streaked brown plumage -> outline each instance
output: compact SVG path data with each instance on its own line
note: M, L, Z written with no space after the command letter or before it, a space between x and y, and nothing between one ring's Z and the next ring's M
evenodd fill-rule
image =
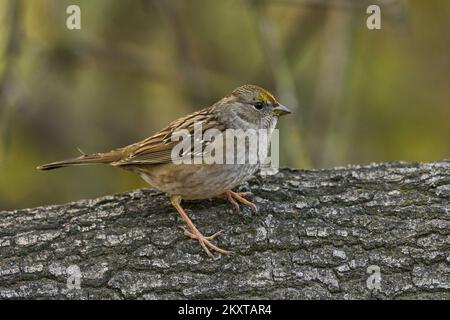
M168 194L172 203L188 226L191 231L186 231L185 235L199 241L204 250L211 255L208 248L224 254L228 252L212 244L210 240L214 239L219 233L206 237L199 232L180 205L182 199L203 199L218 196L225 197L237 207L237 201L256 209L255 205L244 198L248 193L242 194L236 193L230 190L252 176L259 167L261 163L227 164L174 164L172 157L172 149L180 142L171 140L172 134L178 130L185 129L193 136L194 124L201 123L203 134L209 129L217 129L221 136L228 129L264 129L270 137L279 116L289 113L288 109L277 102L275 98L267 91L257 86L251 85L245 85L235 89L231 94L226 96L211 106L174 121L157 133L146 139L130 145L107 152L81 156L77 158L45 164L37 168L43 170L48 170L67 166L103 163L135 172L154 187ZM218 140L214 139L209 141L202 141L202 152L208 144L214 147ZM204 156L204 152L199 154L193 149L185 156L193 158ZM224 144L223 149L225 153L232 151Z

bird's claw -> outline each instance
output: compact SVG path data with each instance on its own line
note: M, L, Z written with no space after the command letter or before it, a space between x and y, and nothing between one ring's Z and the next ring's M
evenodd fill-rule
M250 195L252 195L252 192L234 192L230 190L229 190L219 195L228 199L233 205L237 211L240 211L239 202L252 208L254 212L257 212L257 206L253 203L245 198L243 197Z
M232 253L231 251L224 250L213 244L209 241L214 239L222 233L223 233L223 230L221 230L213 234L214 235L206 236L202 235L198 230L192 231L188 231L184 230L184 235L193 239L199 241L199 242L201 246L208 255L208 256L213 257L212 253L211 252L208 248L225 255Z

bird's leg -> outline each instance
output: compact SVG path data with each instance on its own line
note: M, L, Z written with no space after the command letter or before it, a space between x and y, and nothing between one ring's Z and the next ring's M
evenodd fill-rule
M218 196L223 197L224 197L228 199L234 206L239 212L239 206L238 202L251 207L256 213L257 209L257 208L255 204L248 200L244 198L245 196L253 194L250 192L234 192L230 190L228 190Z
M181 201L181 197L177 196L171 196L170 200L172 204L176 209L188 227L190 228L191 232L187 231L184 232L185 235L193 239L198 240L200 244L207 254L212 257L213 256L208 247L213 250L218 252L222 254L228 254L231 252L222 249L211 243L210 240L212 240L219 235L223 231L220 231L210 236L203 236L193 223L184 210L180 205Z

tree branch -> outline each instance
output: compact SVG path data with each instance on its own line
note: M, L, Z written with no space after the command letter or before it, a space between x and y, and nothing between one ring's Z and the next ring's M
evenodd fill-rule
M300 170L284 169L274 176L254 179L243 185L243 189L250 188L255 194L254 201L260 209L256 215L246 208L239 214L232 211L232 206L220 199L188 202L183 205L204 235L225 229L224 234L216 241L220 246L235 251L233 255L208 258L196 241L185 238L178 227L184 224L161 192L142 190L72 203L6 212L0 212L0 298L110 299L223 298L325 299L410 298L450 299L450 161L420 164L394 163L320 170ZM379 267L381 278L379 291L367 287L367 268L372 265Z

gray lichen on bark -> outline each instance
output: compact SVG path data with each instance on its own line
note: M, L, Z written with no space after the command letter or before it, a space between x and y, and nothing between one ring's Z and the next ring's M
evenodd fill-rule
M217 241L220 246L234 251L233 255L208 258L196 241L185 238L179 228L183 223L163 193L150 190L142 190L65 204L6 212L0 212L0 298L119 299L138 299L253 298L260 299L335 298L342 299L393 298L409 299L413 298L450 299L450 161L420 164L390 163L317 170L302 170L284 169L274 176L253 179L241 186L242 190L251 189L254 194L253 200L260 209L255 215L246 207L239 213L234 212L230 204L221 199L187 202L183 205L204 235L225 229ZM380 270L380 290L367 288L368 266L378 266Z

